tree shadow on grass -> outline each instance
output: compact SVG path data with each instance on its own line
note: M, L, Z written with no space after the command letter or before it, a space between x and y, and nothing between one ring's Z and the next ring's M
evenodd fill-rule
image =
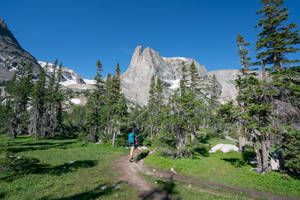
M254 153L253 147L251 147L247 145L243 151L242 154L242 159L238 158L220 158L223 160L230 163L236 167L239 168L243 166L249 165L253 167L256 167L255 163L252 163L253 158L257 157L256 156L255 151Z
M236 168L240 168L240 167L248 165L246 164L248 163L244 161L244 160L236 158L222 158L220 159L230 163L232 165L236 167Z
M4 192L0 192L0 199L4 199L4 198L6 194Z
M28 143L22 142L24 143L16 142L10 142L8 146L8 151L13 153L17 153L27 151L45 150L56 148L58 148L65 149L67 145L69 145L74 143L76 142L61 142L59 143L43 142Z
M96 199L103 196L108 196L112 194L113 194L114 191L117 191L122 183L121 181L118 182L112 185L108 184L102 184L91 190L77 194L65 197L59 198L53 198L47 197L47 196L40 199L41 200L85 200Z
M175 195L179 193L175 190L176 185L173 179L173 175L172 175L169 180L165 181L159 180L157 180L158 188L154 188L154 189L148 192L141 194L140 197L144 200L149 200L159 198L157 199L170 200L180 200L180 198L179 197L175 198L171 198L172 195Z
M81 168L87 168L94 167L99 162L95 160L82 160L74 161L60 165L59 165L52 167L50 165L46 164L41 164L38 159L33 158L27 160L29 161L22 165L22 168L16 171L16 172L9 176L7 176L0 178L0 181L5 181L10 182L16 180L16 179L28 174L47 174L59 176L60 175L73 172Z
M256 155L252 147L252 149L250 148L245 148L245 149L242 153L242 157L244 161L248 163L250 165L254 167L255 165L250 162L255 158L256 158Z

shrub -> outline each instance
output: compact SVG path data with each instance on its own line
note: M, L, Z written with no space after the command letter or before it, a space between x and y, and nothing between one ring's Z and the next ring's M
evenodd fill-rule
M300 130L292 129L290 131L283 133L282 150L283 166L284 170L290 174L295 176L299 176L300 174Z

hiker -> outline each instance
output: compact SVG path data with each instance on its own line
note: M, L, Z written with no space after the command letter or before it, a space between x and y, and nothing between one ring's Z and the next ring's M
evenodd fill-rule
M129 161L132 162L133 160L133 154L135 146L137 142L135 133L133 132L135 132L134 128L130 134L129 132L128 139L128 145L130 148L130 157Z

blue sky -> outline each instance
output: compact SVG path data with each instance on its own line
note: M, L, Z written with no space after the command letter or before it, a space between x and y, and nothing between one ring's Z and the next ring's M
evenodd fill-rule
M164 57L191 57L198 61L201 65L205 65L208 71L223 69L239 68L239 58L237 54L235 39L238 33L244 35L246 40L250 42L254 53L254 45L258 31L254 27L260 17L254 13L260 8L259 0L121 0L14 0L1 0L0 17L4 18L8 26L24 49L28 51L39 60L54 62L57 57L65 66L69 66L85 78L93 78L96 70L96 62L99 58L104 66L104 77L108 72L113 73L117 62L119 62L122 72L126 71L130 62L131 56L136 46L150 47L156 50ZM286 0L285 4L291 12L290 21L300 25L300 0ZM300 60L300 53L296 55Z

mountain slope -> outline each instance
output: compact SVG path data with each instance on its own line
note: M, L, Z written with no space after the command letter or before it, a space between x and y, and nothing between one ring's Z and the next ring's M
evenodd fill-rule
M62 66L62 71L61 84L66 87L68 88L75 89L91 89L95 88L93 86L94 80L84 79L82 77L72 70L66 67ZM49 75L53 72L54 66L54 64L49 62L39 61L37 62L41 65L48 75ZM58 66L56 66L56 73L58 69Z
M10 80L13 75L15 70L19 69L21 67L21 63L27 64L27 65L31 64L32 66L33 73L36 77L38 75L41 69L41 67L33 56L22 48L12 33L8 28L3 19L1 17L0 19L0 81L3 80Z

